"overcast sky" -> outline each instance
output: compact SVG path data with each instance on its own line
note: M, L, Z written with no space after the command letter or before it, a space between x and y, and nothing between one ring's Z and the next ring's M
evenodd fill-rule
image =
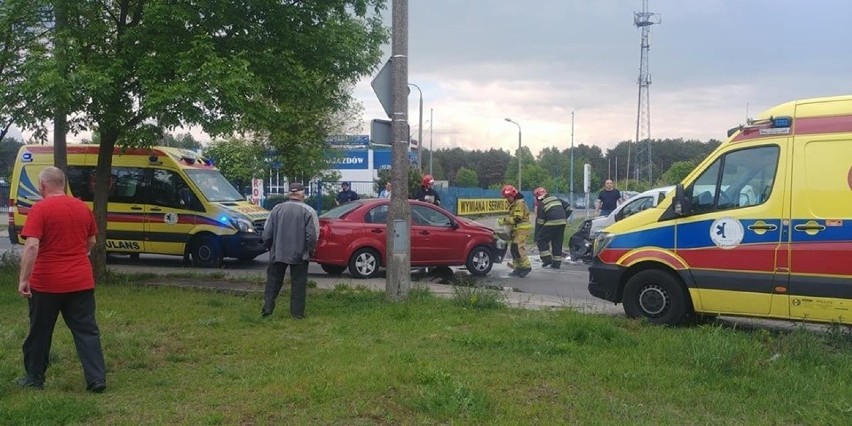
M642 10L642 0L409 0L409 81L422 87L424 102L424 143L429 147L429 112L434 110L432 143L435 149L458 146L469 149L504 148L513 152L517 145L518 127L503 120L508 116L522 125L523 144L535 153L548 146L569 147L571 139L571 111L575 112L574 143L597 145L606 150L620 141L635 139L641 31L633 25L633 12ZM651 28L649 62L652 81L650 88L651 138L724 139L727 130L745 121L747 111L753 116L773 105L795 99L852 93L852 24L852 0L649 0L649 11L658 14L662 23ZM368 134L370 118L388 119L370 86L371 76L356 86L356 95L366 106L364 132ZM409 99L409 122L416 138L418 118L418 93L414 88Z
M633 13L642 9L642 0L409 0L409 81L422 87L424 102L424 145L473 149L503 148L515 152L518 128L503 119L509 117L521 124L524 144L535 153L546 147L568 148L571 140L571 112L575 111L574 142L612 148L618 141L635 139L641 31L633 26ZM852 24L852 0L649 0L649 11L658 14L662 24L652 26L649 57L651 134L652 138L723 139L726 131L770 106L794 99L852 93ZM355 94L365 105L363 133L368 134L370 119L388 119L371 88L372 75L356 85ZM409 101L409 121L416 138L418 119L418 93L413 88ZM429 138L429 110L434 109L433 136ZM192 133L203 140L208 138L199 131ZM386 13L388 27L392 11Z

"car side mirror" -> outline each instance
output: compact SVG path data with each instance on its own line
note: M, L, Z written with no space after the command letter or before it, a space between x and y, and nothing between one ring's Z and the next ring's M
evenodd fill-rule
M460 226L456 220L451 219L450 221L450 225L453 230L458 229Z

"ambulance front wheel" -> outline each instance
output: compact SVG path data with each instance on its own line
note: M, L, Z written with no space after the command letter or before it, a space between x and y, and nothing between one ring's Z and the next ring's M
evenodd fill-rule
M624 309L627 316L631 318L643 318L654 324L676 325L682 323L686 318L691 309L685 290L678 279L670 273L662 270L650 269L639 272L629 279L624 289L623 300Z
M200 267L217 267L221 266L223 255L221 244L215 236L209 235L201 235L195 237L192 242L190 251L193 266Z

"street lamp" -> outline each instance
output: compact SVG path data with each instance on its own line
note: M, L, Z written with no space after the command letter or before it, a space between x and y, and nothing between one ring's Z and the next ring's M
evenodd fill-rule
M418 160L418 168L422 173L422 147L423 142L422 138L423 132L423 98L421 89L417 85L412 83L408 83L409 86L413 86L418 90L419 94L419 125L418 148L417 156Z
M518 191L521 191L521 173L522 169L521 162L521 153L522 139L521 128L520 124L516 122L509 118L505 118L505 121L513 123L517 126L519 131L518 136L518 149L517 153L518 161Z

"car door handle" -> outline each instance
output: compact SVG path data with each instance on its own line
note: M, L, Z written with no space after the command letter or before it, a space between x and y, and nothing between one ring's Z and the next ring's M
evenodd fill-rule
M154 207L154 208L149 209L152 211L157 212L163 211L162 210L162 209Z
M130 209L133 210L143 210L143 207L137 206L131 206Z
M427 235L431 234L429 232L424 230L425 231L420 231L419 234L422 235Z
M370 231L373 233L379 234L383 232L383 230L379 228L374 228Z

